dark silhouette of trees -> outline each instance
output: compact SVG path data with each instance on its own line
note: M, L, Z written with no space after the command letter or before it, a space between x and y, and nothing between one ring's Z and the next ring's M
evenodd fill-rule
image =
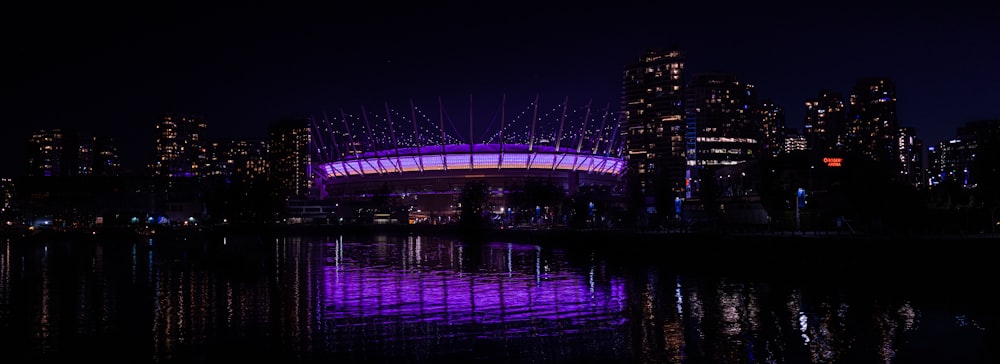
M486 215L490 194L489 188L485 181L477 180L466 182L463 187L459 196L460 210L460 218L459 223L461 228L468 232L480 231L489 227L489 219Z
M507 197L509 205L515 213L515 223L524 223L529 221L536 216L536 207L539 215L544 214L547 209L558 209L562 202L565 193L563 188L554 184L550 181L544 181L536 179L527 179L521 183L513 185Z

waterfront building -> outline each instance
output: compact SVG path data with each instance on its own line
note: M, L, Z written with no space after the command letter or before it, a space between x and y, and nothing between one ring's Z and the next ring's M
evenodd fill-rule
M622 127L620 132L625 145L627 165L625 179L630 201L630 208L646 214L656 214L658 210L674 205L675 199L683 197L686 190L686 150L690 149L685 118L685 90L686 82L684 73L685 57L681 51L674 49L652 49L646 51L638 60L625 67L622 85L621 113Z
M762 142L764 135L756 116L757 99L753 85L742 83L733 75L728 73L704 73L693 76L687 87L686 115L688 146L686 153L688 171L687 176L688 183L685 198L698 197L704 178L713 178L715 172L726 166L733 166L753 160L759 160L763 151Z
M193 115L174 113L166 113L156 125L156 136L154 144L154 159L148 166L153 176L174 177L199 177L202 173L201 169L207 159L203 136L207 126L202 117Z
M772 99L763 99L758 103L758 107L754 110L762 132L761 144L762 150L762 157L778 157L783 151L786 137L785 132L785 124L786 124L784 108L776 104Z
M899 159L898 135L899 129L899 123L896 111L897 102L896 97L896 86L892 81L884 78L862 78L857 81L850 94L850 106L846 137L849 150L873 161L886 163L895 167Z
M917 189L921 189L926 187L925 178L924 159L922 154L923 150L923 141L917 137L915 128L911 127L902 127L899 131L899 141L898 141L900 169L900 177L903 182L912 186Z
M271 124L269 128L267 160L268 168L268 177L272 184L277 199L284 201L291 199L307 197L313 185L313 165L310 150L312 143L312 135L310 121L305 118L292 118L278 121Z
M828 89L819 90L818 96L806 100L805 119L803 125L803 133L806 138L808 148L814 157L822 158L823 156L840 155L845 151L846 136L847 106L841 94Z
M316 122L326 131L315 136L315 150L329 152L320 154L315 163L317 189L324 200L335 200L345 221L380 222L386 221L444 223L456 221L463 209L475 208L468 203L483 202L482 214L497 224L552 222L562 216L560 209L566 197L577 198L584 206L579 215L598 220L618 203L624 166L616 112L587 105L571 106L568 99L554 106L541 106L537 98L526 106L508 112L504 100L499 104L497 121L481 131L475 128L470 115L468 135L459 135L440 102L437 112L425 112L413 104L401 109L386 106L385 112L362 109L360 113L343 112ZM465 200L464 192L475 192L477 188L484 188L478 201Z

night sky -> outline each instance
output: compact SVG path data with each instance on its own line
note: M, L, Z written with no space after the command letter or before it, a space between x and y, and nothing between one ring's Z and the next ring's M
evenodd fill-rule
M900 125L914 127L926 146L955 136L955 128L971 120L1000 118L1000 7L991 4L958 6L958 2L897 6L887 4L827 5L804 3L796 7L780 8L750 1L733 4L678 5L671 2L607 2L605 7L575 2L546 5L530 2L460 2L456 5L398 5L388 2L331 2L325 6L247 5L231 6L158 2L65 4L38 2L7 6L0 16L4 51L2 157L0 177L24 174L24 148L31 131L43 128L72 128L117 139L125 167L138 170L151 154L155 123L165 111L204 115L210 138L264 138L268 124L282 118L383 108L386 103L406 109L411 99L424 109L436 110L439 96L450 114L467 123L470 94L473 106L496 110L505 94L508 108L520 109L538 94L542 104L557 104L568 96L570 103L619 106L622 69L649 48L675 47L687 53L687 72L726 71L757 87L759 97L772 99L785 108L789 126L801 127L805 101L826 87L847 95L858 77L887 77L896 82Z

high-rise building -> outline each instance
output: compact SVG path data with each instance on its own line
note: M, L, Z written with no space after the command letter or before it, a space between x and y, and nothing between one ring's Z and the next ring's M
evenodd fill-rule
M312 138L309 119L286 119L271 124L269 128L268 157L268 174L278 198L285 200L307 198L313 184L312 161L310 151Z
M925 178L924 160L923 157L923 143L916 135L916 129L912 127L904 127L899 129L899 139L898 144L901 180L917 189L926 187Z
M844 151L847 109L846 103L840 93L827 89L819 90L817 97L807 99L805 103L806 111L803 127L803 132L806 138L808 147L813 153L815 158L831 155L838 155Z
M896 110L896 85L891 81L884 78L862 78L857 81L850 95L850 113L847 127L848 149L872 160L892 164L898 162L898 136L899 126Z
M90 159L92 160L92 174L99 176L118 176L121 171L120 159L118 153L118 149L116 144L112 138L108 137L95 136L91 140L91 145L92 151Z
M206 149L203 143L203 134L207 128L207 124L198 116L174 113L166 113L156 125L156 131L154 159L149 165L152 175L170 177L197 177L201 175L200 168L204 165L207 158Z
M995 155L987 155L994 152L1000 144L1000 119L980 120L969 122L958 128L954 139L939 144L936 149L928 148L929 156L928 171L932 185L946 181L953 181L966 188L976 188L981 174L990 172L977 170L977 167L983 167L985 163L976 163L976 158L996 159Z
M208 157L204 175L222 177L231 183L239 183L249 187L266 176L267 168L267 142L260 140L222 140L209 143L207 153Z
M55 128L57 129L44 129L35 131L31 136L28 143L27 158L27 176L70 176L79 175L80 150L79 133L74 130Z
M764 134L757 118L756 108L758 103L754 86L738 81L734 75L727 73L704 73L693 76L687 87L686 115L688 143L686 154L688 169L689 187L686 197L696 197L703 179L713 176L715 171L725 166L731 166L754 160L759 160L763 151L762 142Z
M104 137L91 136L76 130L66 129L44 129L34 132L29 140L29 148L27 156L28 171L27 176L87 176L92 175L113 176L118 174L119 165L116 147L110 138Z
M762 157L775 157L781 154L784 150L785 138L785 113L783 108L770 99L762 99L759 103L756 112L758 121L762 132Z
M785 139L783 147L783 154L805 151L807 150L807 143L805 135L803 135L799 129L786 127L784 130Z
M643 197L642 206L631 206L647 212L656 212L656 206L672 206L675 198L682 197L685 190L686 150L686 132L684 100L685 77L683 73L685 61L683 54L678 49L647 50L636 62L625 66L622 88L621 118L622 122L621 134L625 143L627 167L625 179L627 192L631 195Z

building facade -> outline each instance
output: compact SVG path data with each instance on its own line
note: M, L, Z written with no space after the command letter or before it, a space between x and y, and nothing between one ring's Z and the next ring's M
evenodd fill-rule
M151 175L167 177L200 177L202 173L201 169L205 165L207 158L203 137L207 127L202 117L198 116L176 113L166 113L156 125L156 131L154 157L149 166Z
M726 73L705 73L693 76L687 86L686 117L688 138L686 150L688 187L685 198L698 197L704 179L713 176L716 171L724 167L760 159L763 151L763 133L756 110L758 104L754 86L738 81L734 75Z
M671 49L647 50L636 62L625 66L622 87L621 116L622 124L620 132L625 145L626 169L626 190L633 201L641 198L641 202L631 202L632 208L642 209L643 213L656 213L657 207L672 206L675 199L685 194L686 164L685 152L688 148L686 135L685 110L685 81L684 72L685 58L681 51Z

